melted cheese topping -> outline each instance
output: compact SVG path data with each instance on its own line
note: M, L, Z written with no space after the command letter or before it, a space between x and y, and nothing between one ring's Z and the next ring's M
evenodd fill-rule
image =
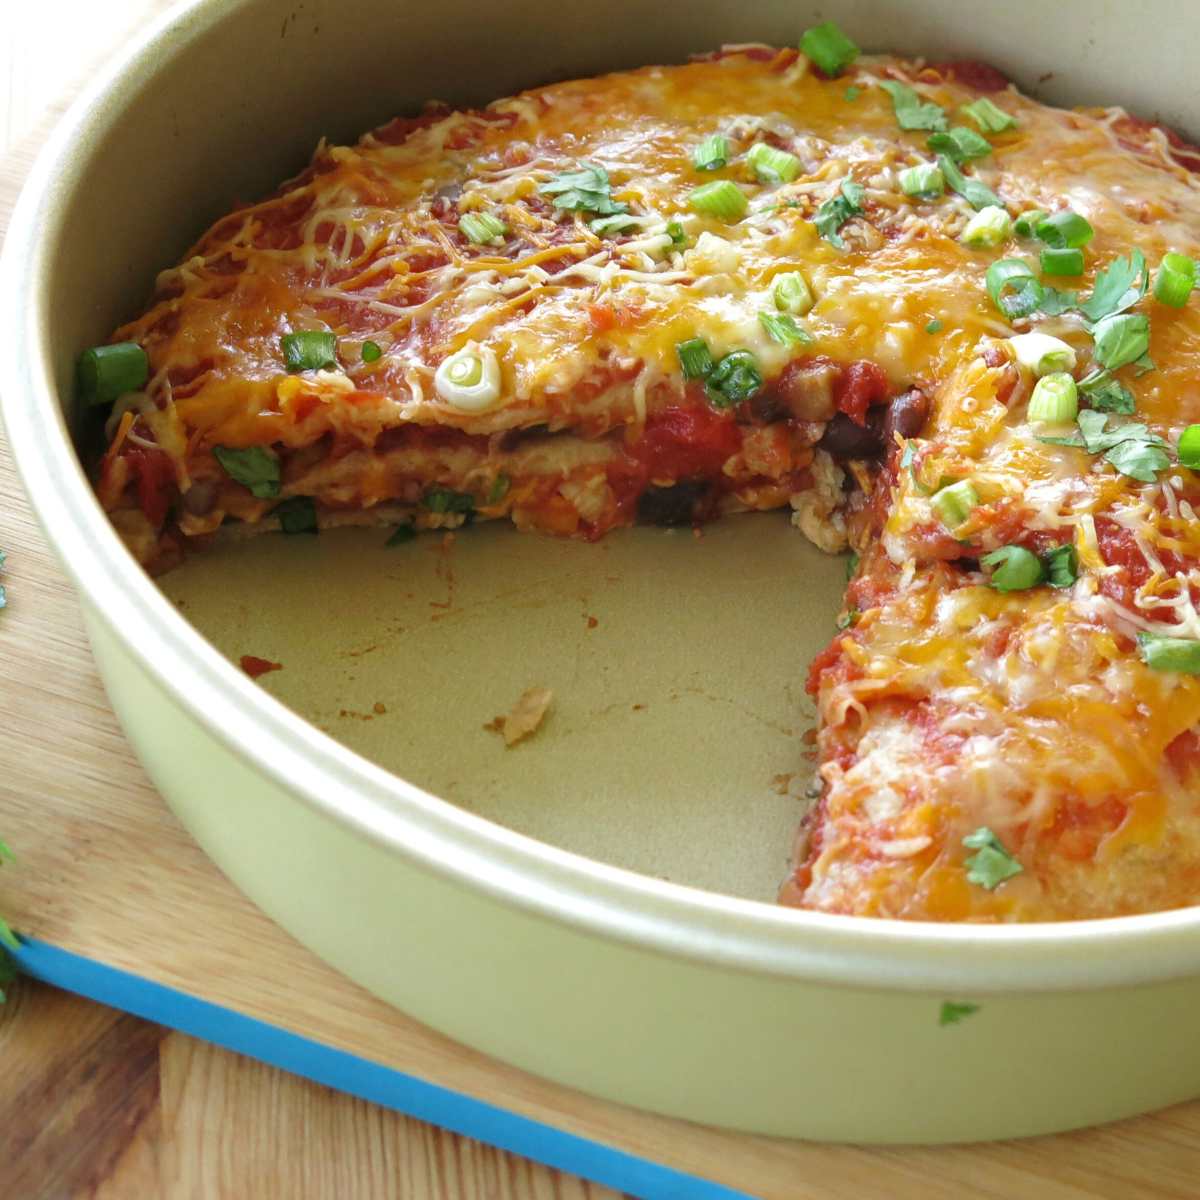
M813 450L828 418L775 425L744 419L724 454L722 508L792 504L797 525L828 550L854 539L865 563L850 592L859 620L833 643L818 679L825 794L805 827L786 901L839 912L979 921L1108 915L1200 900L1200 811L1194 778L1170 754L1200 723L1200 678L1150 672L1134 651L1139 630L1200 638L1200 483L1183 468L1142 484L1082 450L1041 443L1025 417L1031 381L1001 341L1034 325L1089 358L1090 339L1078 315L1007 322L986 295L985 270L999 257L1037 258L1029 243L971 250L958 239L973 210L959 195L913 200L900 191L899 172L929 158L924 134L900 131L882 79L905 79L952 115L978 94L948 73L885 57L863 57L842 80L822 80L796 52L752 47L692 63L552 85L470 112L438 113L383 128L352 147L319 147L311 169L270 198L218 221L181 265L160 275L154 306L114 336L145 347L153 372L146 394L121 400L99 488L123 533L149 555L166 509L147 455L162 454L186 535L210 532L228 515L256 522L273 507L223 476L212 447L271 446L284 462L282 497L315 496L326 509L416 504L432 483L486 495L503 474L509 490L479 510L552 532L601 531L630 517L616 479L656 415L705 404L682 380L676 344L702 336L716 355L748 348L770 384L798 356L874 360L897 392L917 384L933 401L933 415L905 470L894 451L882 475ZM1073 208L1094 226L1082 290L1112 258L1137 246L1154 265L1166 250L1200 251L1198 185L1161 131L1130 121L1120 109L1071 112L1047 108L1010 89L995 98L1019 123L970 168L1011 210ZM1200 415L1200 311L1145 303L1156 371L1130 382L1141 419L1170 443ZM1074 543L1081 573L1073 588L1000 594L974 565L984 552L1014 542L1039 550ZM584 161L604 166L632 227L600 236L583 213L556 210L539 188ZM433 382L440 363L472 342L496 357L501 396L483 412L462 411L442 400ZM803 321L814 342L797 350L770 339L760 322L778 274L802 270L817 300ZM987 825L1024 867L993 892L966 880L964 834ZM298 329L336 334L338 369L287 375L279 338ZM951 538L931 508L929 491L941 480L971 478L982 502ZM689 192L712 179L731 179L749 199L747 216L732 223L688 211ZM863 211L841 227L844 249L819 236L813 218L849 179L864 188ZM759 140L791 151L801 168L790 184L762 184L744 155ZM508 230L496 245L472 246L457 229L461 215L498 215ZM703 174L691 165L694 146L715 132L728 139L729 165ZM639 487L682 477L660 465L640 477ZM360 361L368 339L384 352L371 364ZM505 441L524 429L539 435L515 448Z

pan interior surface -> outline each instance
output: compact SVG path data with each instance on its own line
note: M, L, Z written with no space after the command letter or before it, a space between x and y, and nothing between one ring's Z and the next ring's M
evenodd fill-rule
M386 529L342 529L307 538L271 534L217 546L163 577L160 585L181 612L235 664L247 655L282 665L260 676L260 685L305 718L362 756L463 808L557 846L659 878L753 899L772 900L783 876L813 767L804 738L814 716L803 686L809 660L830 638L845 579L845 560L814 549L781 513L731 517L701 531L642 528L620 531L597 544L529 536L488 524L388 547ZM489 724L531 686L551 687L555 696L541 729L510 749Z

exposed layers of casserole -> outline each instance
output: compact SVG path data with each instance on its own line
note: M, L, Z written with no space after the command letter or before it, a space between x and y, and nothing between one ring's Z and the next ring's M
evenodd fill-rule
M806 820L784 901L834 912L945 920L1033 920L1117 914L1200 902L1200 788L1197 784L1200 648L1200 483L1178 438L1200 415L1200 326L1195 303L1160 303L1145 287L1166 252L1196 253L1200 210L1186 150L1118 110L1064 112L1029 101L985 69L863 56L832 80L795 51L748 46L692 63L547 86L469 113L439 109L385 126L352 147L320 146L309 170L268 199L223 217L159 283L151 308L113 336L146 351L149 380L115 404L97 490L135 554L157 568L229 520L295 530L369 517L422 529L506 516L523 529L593 537L635 520L689 524L729 510L791 506L797 526L826 550L854 547L861 557L837 636L811 673L820 709L821 794ZM1041 347L1017 337L1033 329L1058 339ZM1029 210L1068 215L1041 230ZM1058 388L1029 405L1042 374Z

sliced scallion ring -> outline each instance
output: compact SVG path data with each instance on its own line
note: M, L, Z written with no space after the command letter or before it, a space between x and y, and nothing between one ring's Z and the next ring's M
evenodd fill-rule
M1064 276L1080 276L1084 271L1084 258L1082 250L1077 248L1047 248L1040 251L1040 264L1043 275Z
M501 389L501 375L498 359L491 349L469 342L466 346L444 360L435 373L435 388L440 398L459 411L473 413L485 411L499 401Z
M956 529L966 521L973 510L980 505L980 497L970 480L962 480L939 489L933 496L930 502L942 523L950 530Z
M1036 331L1024 334L1015 335L1008 340L1019 364L1030 370L1039 377L1053 373L1073 370L1076 364L1076 353L1070 345L1061 339Z
M133 341L89 348L81 354L77 366L77 380L80 397L86 404L98 406L112 403L125 393L141 391L149 379L149 360L141 346Z
M1180 436L1178 444L1178 456L1180 464L1192 470L1200 471L1200 424L1192 424L1185 429Z
M821 72L831 78L839 75L860 55L859 47L845 35L835 23L830 21L805 30L799 47Z
M1057 372L1043 376L1036 384L1028 406L1027 415L1029 420L1059 424L1075 421L1078 414L1078 390L1074 378L1066 372Z
M1020 238L1032 238L1036 236L1036 226L1048 216L1043 210L1027 210L1014 220L1014 231Z
M942 170L936 163L924 162L902 170L899 174L899 182L904 195L920 199L933 199L944 194L945 182Z
M790 153L761 142L751 147L746 157L759 180L766 183L785 183L792 182L800 172L801 164L799 158Z
M1003 207L989 205L975 213L964 228L960 236L960 242L973 248L995 248L1008 239L1012 231L1011 217Z
M1179 308L1186 304L1196 283L1197 265L1194 259L1174 252L1164 255L1155 279L1154 291L1155 297L1159 302L1168 306Z
M676 344L676 352L680 362L685 380L706 378L713 370L714 360L707 342L702 338L697 337Z
M473 212L462 215L458 222L458 229L472 244L481 245L494 244L500 241L508 231L506 223L495 215L484 212Z
M986 275L986 286L992 301L1010 320L1030 314L1036 310L1044 294L1044 288L1027 262L1019 259L1003 259L991 264Z
M1070 210L1063 210L1053 214L1038 222L1035 230L1036 236L1048 246L1054 249L1074 249L1084 247L1094 236L1094 229L1085 218Z
M688 197L689 206L696 212L728 222L736 221L745 215L748 208L748 201L744 192L731 180L717 180L694 189Z
M773 297L776 308L783 312L787 312L802 316L809 312L815 304L815 298L805 277L800 271L790 271L776 276L773 289Z
M696 146L692 157L693 165L696 170L707 171L715 170L726 166L728 161L728 140L720 134L713 134L706 138Z
M1150 634L1143 632L1136 635L1142 660L1153 670L1200 675L1200 639L1178 638Z
M996 133L1015 128L1017 124L1016 120L987 97L982 97L972 103L962 107L961 112L973 119L985 133Z

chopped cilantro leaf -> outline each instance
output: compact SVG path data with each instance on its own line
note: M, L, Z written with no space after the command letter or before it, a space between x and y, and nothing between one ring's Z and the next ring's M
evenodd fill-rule
M1106 370L1095 370L1079 382L1079 389L1085 396L1093 410L1130 416L1135 410L1135 401L1132 393Z
M985 826L963 838L964 847L975 850L975 854L965 859L968 881L992 891L1005 881L1021 873L1023 869L1020 863L1008 852L994 832Z
M1159 473L1170 465L1170 459L1159 441L1131 439L1118 443L1105 453L1104 458L1123 475L1148 483L1155 482Z
M942 331L944 324L940 319L935 318L925 325L925 332L929 334L935 334Z
M947 154L938 154L937 161L942 170L946 184L954 191L965 198L977 211L990 206L1004 207L1003 201L977 178L964 175L957 163Z
M1146 355L1149 343L1149 319L1143 314L1114 314L1103 318L1093 329L1095 359L1104 367L1113 370L1125 365L1138 362Z
M1107 317L1124 311L1140 301L1148 288L1149 272L1143 254L1135 248L1128 256L1118 258L1097 274L1091 296L1079 305L1079 309L1090 322L1097 323Z
M1053 588L1064 588L1072 586L1078 578L1078 560L1076 550L1070 542L1051 549L1041 557L1046 573L1046 582Z
M964 126L956 126L945 132L933 132L928 139L929 149L936 153L943 153L958 163L987 156L992 152L992 147L985 137Z
M1044 443L1085 448L1092 455L1100 454L1122 474L1146 483L1155 482L1157 474L1171 465L1165 443L1158 435L1151 433L1144 423L1128 422L1109 429L1106 412L1087 409L1078 414L1079 434L1066 437L1038 437Z
M1078 294L1074 291L1057 289L1051 286L1044 286L1042 299L1038 306L1039 311L1049 316L1057 316L1077 308Z
M979 1011L980 1006L976 1004L961 1002L944 1001L941 1006L939 1014L939 1026L948 1026L957 1024L967 1017Z
M611 186L607 170L601 165L582 161L577 170L560 173L538 189L541 194L553 196L553 205L559 209L583 211L603 215L609 215L628 212L627 204L613 202L611 195Z
M817 211L814 223L820 236L839 249L845 249L845 243L839 233L840 228L852 217L863 212L862 204L866 190L859 184L847 178L842 181L838 194L823 203Z
M280 461L261 445L242 448L233 448L222 446L213 446L213 455L226 474L236 482L248 488L255 498L268 499L277 496L280 490Z
M909 85L896 81L883 81L880 86L891 95L896 119L901 128L907 130L928 130L944 132L949 126L944 110L935 103L922 101L917 92Z

